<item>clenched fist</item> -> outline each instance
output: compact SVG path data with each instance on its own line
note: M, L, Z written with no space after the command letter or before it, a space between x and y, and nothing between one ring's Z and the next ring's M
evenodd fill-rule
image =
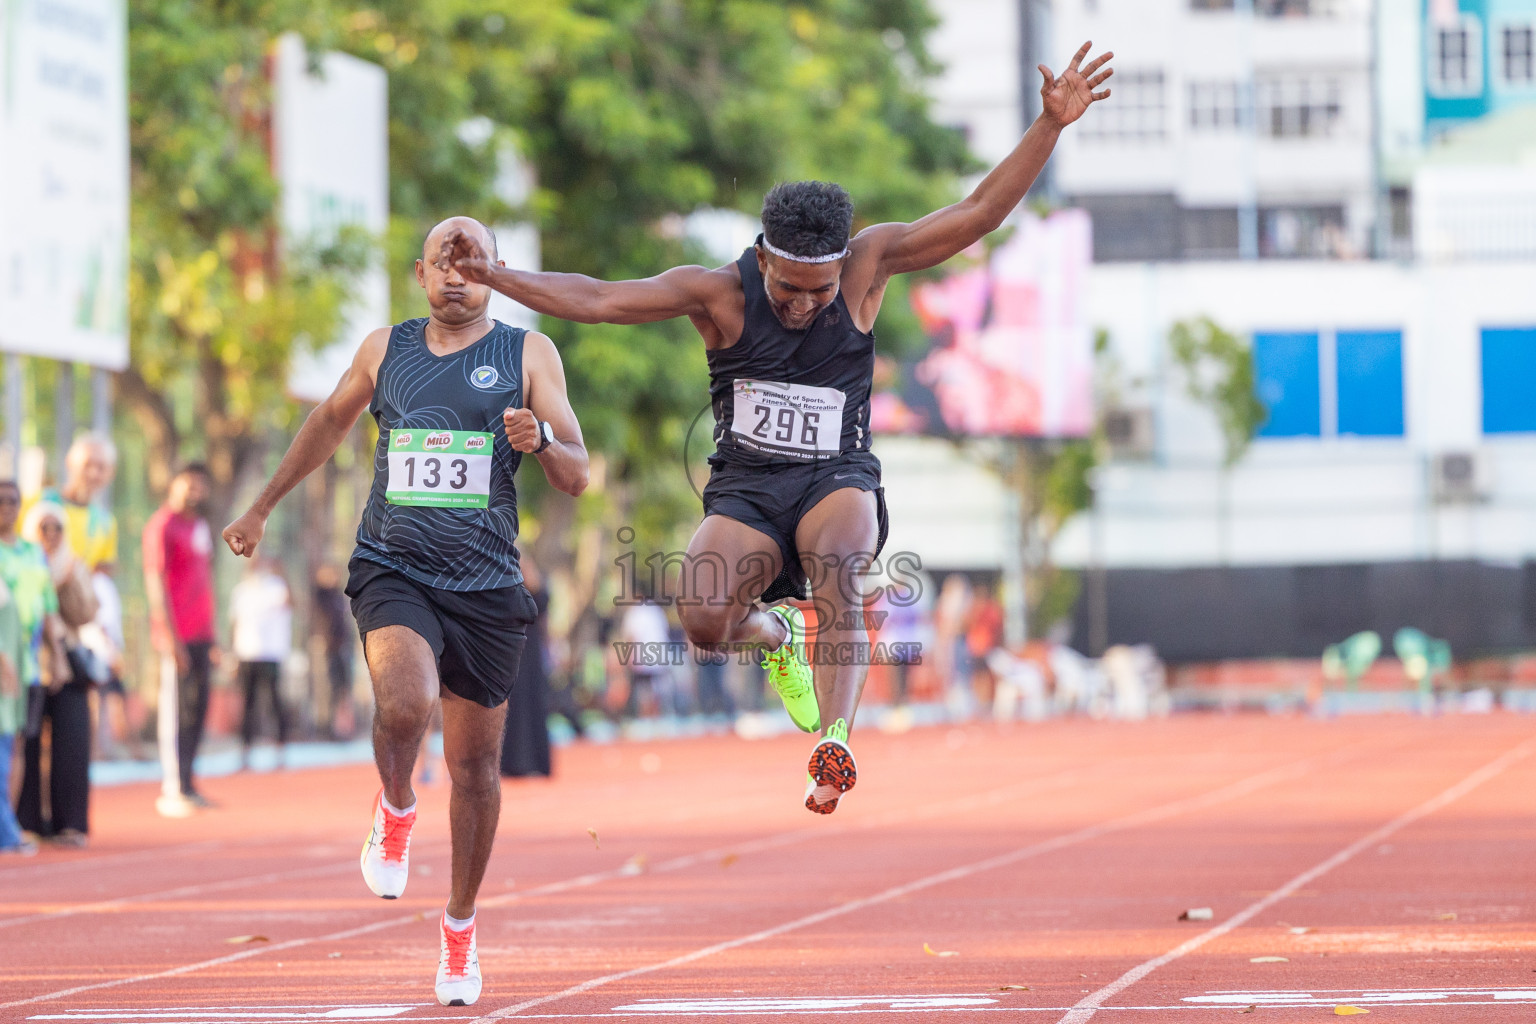
M264 535L266 518L252 511L248 511L224 529L221 535L233 553L240 556L251 557Z
M503 418L506 435L509 442L515 450L526 453L530 453L539 447L543 440L540 434L539 422L532 412L526 408L516 409L506 409Z

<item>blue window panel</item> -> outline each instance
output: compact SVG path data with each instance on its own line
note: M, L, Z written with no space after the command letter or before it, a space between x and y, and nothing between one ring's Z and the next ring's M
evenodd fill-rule
M1270 415L1258 432L1261 437L1317 437L1321 434L1319 334L1313 333L1255 333L1253 346L1257 395Z
M1536 432L1536 327L1484 329L1481 335L1483 406L1483 433L1490 434Z
M1402 336L1400 331L1339 331L1336 336L1337 391L1338 409L1337 429L1340 435L1399 437L1404 435L1404 406Z

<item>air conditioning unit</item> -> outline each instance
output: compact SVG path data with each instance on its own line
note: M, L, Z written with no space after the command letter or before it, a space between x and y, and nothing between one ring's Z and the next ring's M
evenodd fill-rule
M1435 501L1444 504L1475 503L1485 499L1491 487L1489 459L1479 451L1465 450L1439 453L1433 456L1430 464L1431 490Z
M1103 413L1103 426L1105 437L1110 449L1111 458L1115 460L1132 460L1149 459L1154 455L1155 435L1153 410L1146 407L1109 407Z

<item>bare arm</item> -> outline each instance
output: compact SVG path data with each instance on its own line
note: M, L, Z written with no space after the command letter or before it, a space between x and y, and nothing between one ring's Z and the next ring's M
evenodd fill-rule
M506 410L503 418L508 440L518 451L531 452L541 444L538 421L550 422L555 440L536 457L553 487L572 495L582 494L588 482L589 460L578 421L568 399L563 368L558 352L549 338L542 334L531 332L526 335L523 358L524 408Z
M1060 78L1042 64L1042 112L1012 153L993 169L967 198L909 224L890 223L873 226L860 233L855 255L863 248L877 259L877 279L937 266L998 228L1026 194L1049 158L1063 128L1079 118L1093 102L1107 98L1111 90L1093 91L1113 74L1112 68L1100 70L1114 55L1107 52L1079 70L1079 64L1087 56L1091 43L1084 43Z
M731 285L719 273L700 266L677 267L649 279L608 282L578 274L521 271L488 260L473 235L458 230L446 237L439 261L452 263L466 279L486 285L541 314L579 323L641 324L685 316L704 317L716 292Z
M235 554L251 557L262 538L267 518L280 500L296 485L333 455L372 399L376 375L388 343L389 329L383 328L370 333L332 393L307 417L271 479L247 512L224 529L222 536Z

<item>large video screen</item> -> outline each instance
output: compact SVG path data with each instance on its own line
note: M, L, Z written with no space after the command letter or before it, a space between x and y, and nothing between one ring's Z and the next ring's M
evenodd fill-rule
M914 287L911 302L931 343L925 355L897 367L886 363L877 372L877 393L873 401L872 427L877 432L947 436L1068 438L1088 436L1094 424L1092 331L1086 312L1087 278L1091 261L1091 224L1085 210L1063 210L1044 218L1027 216L1008 240L968 267Z

